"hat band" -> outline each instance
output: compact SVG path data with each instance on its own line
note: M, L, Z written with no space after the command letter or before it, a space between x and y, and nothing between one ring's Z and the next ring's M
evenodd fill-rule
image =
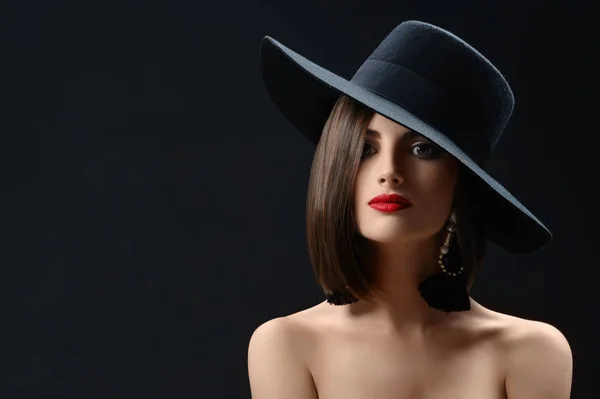
M422 76L403 66L376 59L367 59L356 72L350 81L397 104L425 122L436 128L453 141L476 162L480 165L488 159L491 153L491 148L485 137L485 131L484 125L480 120L480 112L474 104L464 98L451 98L440 89Z

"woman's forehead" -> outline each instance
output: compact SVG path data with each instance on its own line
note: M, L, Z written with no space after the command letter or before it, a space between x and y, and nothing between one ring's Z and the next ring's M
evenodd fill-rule
M415 131L404 126L380 114L375 113L369 123L367 130L367 135L372 137L379 138L383 135L391 134L408 135L407 138L425 137Z
M392 134L396 134L401 135L402 139L406 139L421 138L426 139L426 137L414 131L409 129L405 129L403 132L397 133L385 133L384 131L383 135ZM374 129L372 128L368 128L367 131L367 137L371 137L377 139L381 139L382 135L379 130Z

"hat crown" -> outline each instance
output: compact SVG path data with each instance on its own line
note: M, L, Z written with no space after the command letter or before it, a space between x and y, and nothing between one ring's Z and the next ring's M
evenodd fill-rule
M472 154L483 162L488 158L511 116L514 105L514 97L509 85L497 68L473 47L455 35L439 27L419 21L405 21L389 33L357 71L351 80L356 83L399 104L441 130L447 132L448 136L467 147L473 147Z

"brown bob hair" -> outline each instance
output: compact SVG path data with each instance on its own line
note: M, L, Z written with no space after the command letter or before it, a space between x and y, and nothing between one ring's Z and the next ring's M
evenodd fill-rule
M307 243L314 274L325 293L340 292L355 300L371 298L376 288L373 269L376 252L368 240L358 233L353 204L356 177L368 125L374 114L373 110L345 95L341 95L336 102L326 122L313 159L307 193L306 214ZM453 208L456 214L457 239L454 245L459 245L469 291L473 283L475 275L483 263L486 242L482 225L477 217L478 203L474 175L459 162L460 170L453 200Z

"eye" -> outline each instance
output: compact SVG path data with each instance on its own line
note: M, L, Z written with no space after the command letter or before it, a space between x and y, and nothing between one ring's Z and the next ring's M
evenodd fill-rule
M412 150L417 149L415 156L416 155L425 158L434 158L440 155L440 150L435 146L430 144L424 143L419 143L411 147Z
M365 142L362 149L361 159L371 155L371 153L368 153L368 150L374 150L374 147L368 143L366 142Z
M411 147L411 150L413 150L413 154L417 155L418 157L426 159L430 159L437 158L441 153L440 149L434 145L422 142ZM376 150L372 145L367 142L365 142L362 149L361 159L365 158L373 154L371 152Z

